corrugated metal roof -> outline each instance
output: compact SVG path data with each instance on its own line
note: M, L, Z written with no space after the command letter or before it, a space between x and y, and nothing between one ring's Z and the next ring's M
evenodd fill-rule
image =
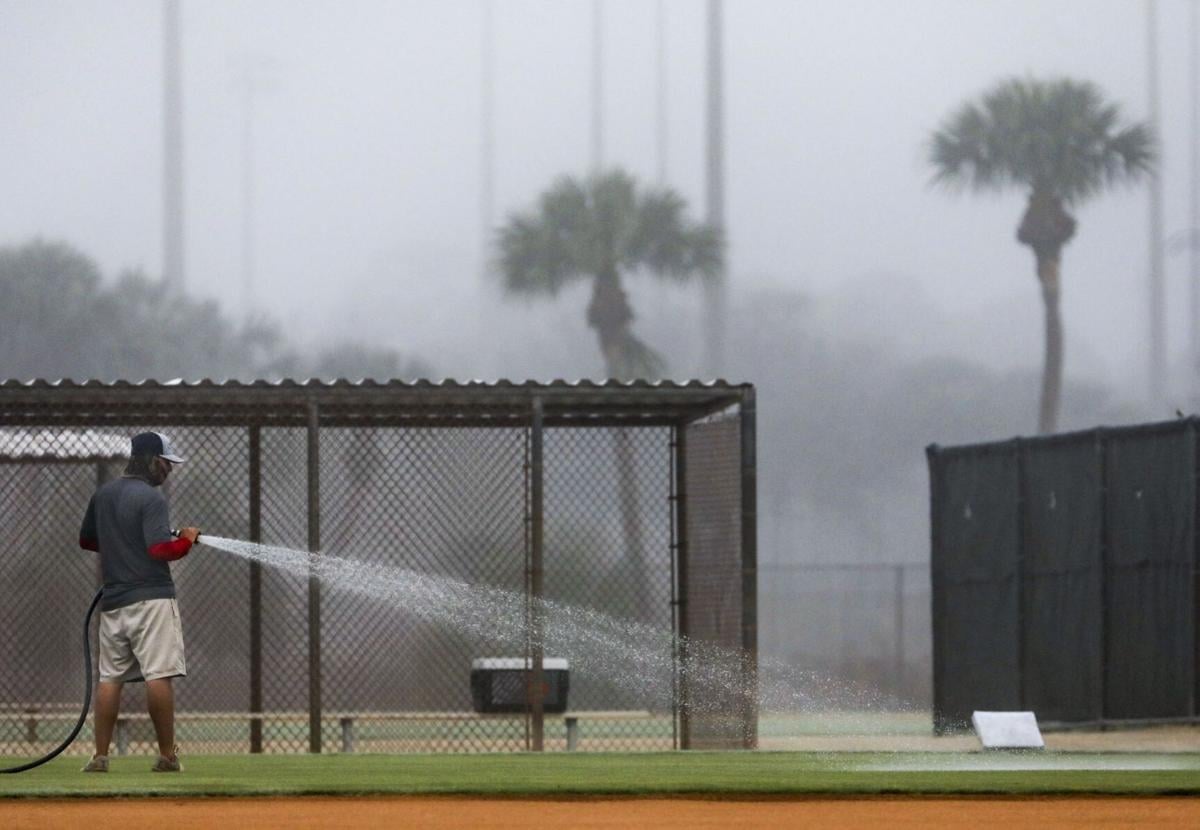
M647 381L589 380L540 382L429 380L403 381L292 379L245 382L231 380L111 381L29 380L0 381L0 424L31 423L78 424L185 423L295 425L304 423L310 406L316 405L323 425L384 424L516 424L528 419L532 399L542 400L547 425L618 423L677 423L691 421L739 404L753 396L753 385L723 381Z
M613 379L598 381L589 379L540 381L533 380L515 381L504 379L489 381L476 379L461 381L451 378L438 380L420 379L412 381L393 379L383 381L367 378L355 380L344 378L325 380L321 378L242 381L205 379L187 380L179 378L166 381L147 379L135 382L126 380L106 381L93 379L80 381L69 379L34 379L30 380L6 379L0 382L0 388L161 388L166 387L203 388L210 387L233 388L249 388L272 387L278 388L315 387L325 388L351 386L363 388L395 387L414 388L435 388L546 389L570 388L579 389L617 388L624 389L747 389L753 386L748 383L731 383L723 379L704 381L694 379L683 382L668 380L650 381L642 380L624 381Z

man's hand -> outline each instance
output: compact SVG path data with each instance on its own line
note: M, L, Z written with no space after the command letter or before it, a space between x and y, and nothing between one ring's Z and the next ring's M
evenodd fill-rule
M179 538L186 538L193 544L195 544L197 539L200 534L200 530L195 527L184 527L179 530Z

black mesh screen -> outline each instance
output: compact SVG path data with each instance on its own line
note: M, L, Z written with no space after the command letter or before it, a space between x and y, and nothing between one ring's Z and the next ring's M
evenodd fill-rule
M933 531L932 549L935 716L940 727L960 726L974 709L1032 709L1043 721L1082 722L1195 717L1197 675L1196 420L1181 421L945 450L930 448Z

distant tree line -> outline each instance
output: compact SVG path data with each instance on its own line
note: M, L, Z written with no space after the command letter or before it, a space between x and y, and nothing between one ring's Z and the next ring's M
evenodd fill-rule
M277 323L263 316L239 323L226 315L216 302L175 292L140 271L124 272L113 281L105 280L95 262L68 243L36 240L15 246L0 247L0 378L20 378L127 380L185 378L242 379L295 377L409 379L430 374L421 361L406 359L394 350L345 341L308 353L291 344Z

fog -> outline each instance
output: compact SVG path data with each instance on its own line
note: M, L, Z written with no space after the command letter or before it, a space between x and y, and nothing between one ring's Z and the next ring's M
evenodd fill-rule
M1008 76L1093 80L1131 121L1147 118L1146 4L1129 0L729 0L724 4L725 174L730 333L726 375L762 387L764 560L922 561L928 554L922 446L1033 432L1042 355L1042 310L1031 252L1014 239L1027 194L975 195L932 186L926 147L930 134L953 109ZM382 2L182 0L186 290L236 319L265 314L301 347L353 340L397 351L429 367L435 378L602 377L605 368L585 318L586 285L536 302L506 299L484 266L495 253L483 224L483 0ZM67 242L95 261L107 280L128 269L162 273L162 4L153 0L0 0L0 190L0 247L40 238ZM493 230L564 174L583 175L597 162L677 189L695 219L704 217L705 5L699 0L664 0L666 155L657 153L657 2L603 0L602 151L596 160L591 143L591 0L494 0ZM1147 406L1148 196L1144 185L1110 191L1074 209L1080 228L1063 255L1063 316L1067 327L1063 427L1152 418L1192 407L1186 363L1188 256L1179 244L1166 245L1170 386L1166 403ZM1165 239L1177 240L1189 224L1188 2L1160 0L1159 17ZM658 285L632 274L629 285L638 335L664 354L672 378L705 377L699 290ZM245 286L243 131L252 113L253 289Z
M480 330L481 283L480 175L482 2L214 2L182 6L187 286L234 309L243 308L240 167L245 74L255 75L255 305L287 321L297 337L320 338L361 326L403 349L445 355L443 372L475 376L526 375L516 358L501 365L471 341ZM1009 367L1037 363L1040 313L1029 251L1012 241L1024 196L960 197L930 187L923 142L950 109L1006 75L1068 75L1094 80L1135 119L1147 114L1144 6L1127 0L848 2L830 3L739 0L725 7L727 221L731 290L777 284L819 296L901 282L901 300L956 320L992 323L979 339L947 331L910 332L911 314L883 321L913 341ZM161 261L161 3L12 2L0 4L0 94L8 102L0 178L9 197L0 206L0 240L12 243L36 234L70 240L110 271L133 265L158 273ZM591 1L495 3L495 220L528 203L556 176L588 169ZM1068 372L1135 386L1145 366L1147 224L1145 190L1129 189L1086 203L1064 259L1064 312L1068 325ZM655 139L655 2L604 2L603 160L653 181L658 167ZM668 180L702 214L704 7L699 1L666 1ZM1187 224L1187 3L1160 2L1167 234ZM1172 350L1184 348L1185 256L1171 256ZM596 366L561 367L568 374L596 374Z

